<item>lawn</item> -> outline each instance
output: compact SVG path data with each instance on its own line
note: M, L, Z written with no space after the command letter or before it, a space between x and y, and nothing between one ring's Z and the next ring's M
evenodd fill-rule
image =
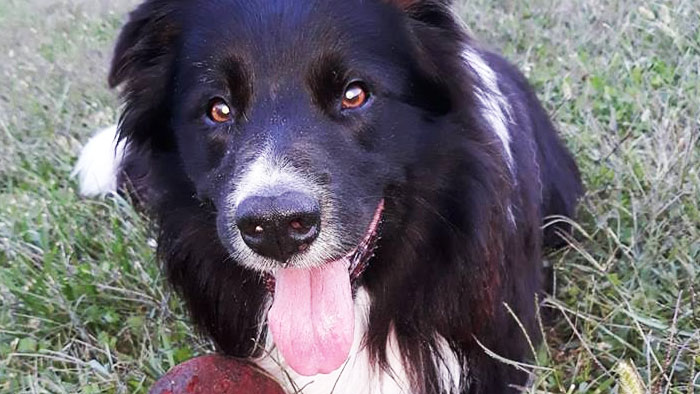
M535 354L533 393L700 393L700 3L696 0L635 1L627 0L492 0L463 0L456 7L476 37L504 53L527 74L580 164L587 190L569 247L546 258L556 271L556 295L543 301L545 310L556 318L553 323L541 326L548 343ZM82 143L93 130L115 122L119 106L114 93L106 88L106 73L115 36L134 0L0 0L0 393L143 392L160 375L179 362L212 349L210 344L192 331L178 298L166 287L154 259L153 230L124 199L80 200L69 172Z

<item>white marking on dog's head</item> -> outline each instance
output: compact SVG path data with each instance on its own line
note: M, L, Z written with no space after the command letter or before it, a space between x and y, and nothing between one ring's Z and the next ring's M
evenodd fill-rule
M225 234L232 243L232 257L237 263L259 271L271 272L280 267L279 261L259 255L245 244L233 219L236 213L237 208L243 200L251 196L266 196L281 188L307 193L317 200L321 208L321 223L319 235L306 251L293 256L285 265L301 268L311 268L319 266L328 261L342 257L349 250L344 250L337 219L335 213L336 208L330 195L313 175L294 167L289 160L276 154L269 148L265 148L235 182L232 193L226 198L224 209L228 210L227 216L229 221Z

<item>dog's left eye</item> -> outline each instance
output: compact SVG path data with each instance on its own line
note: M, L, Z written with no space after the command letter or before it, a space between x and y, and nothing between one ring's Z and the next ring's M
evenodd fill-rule
M367 101L369 97L369 94L364 84L360 82L354 82L349 84L343 94L342 103L342 109L354 109L362 107Z
M216 99L211 100L208 107L208 117L213 121L217 123L224 123L230 121L232 118L232 112L230 107L224 100L219 98L214 98Z

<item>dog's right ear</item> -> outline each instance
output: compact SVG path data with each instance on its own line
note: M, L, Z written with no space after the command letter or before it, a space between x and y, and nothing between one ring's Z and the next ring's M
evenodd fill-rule
M108 80L110 87L121 86L121 97L125 105L120 119L119 138L131 141L142 147L160 150L170 150L174 147L170 137L169 126L170 112L169 97L173 76L173 65L175 61L177 39L181 35L178 1L170 0L147 0L129 15L129 20L122 30L117 41Z
M172 53L172 46L179 33L176 11L172 1L162 0L147 0L136 9L130 13L128 22L122 29L117 41L108 80L110 87L114 88L140 73L156 71L155 68L162 67L163 63L173 59L167 59Z

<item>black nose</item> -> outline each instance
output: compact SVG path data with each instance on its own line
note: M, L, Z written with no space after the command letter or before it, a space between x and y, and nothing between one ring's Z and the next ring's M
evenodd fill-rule
M289 191L275 196L252 196L245 199L238 205L236 213L236 222L244 242L254 251L260 255L284 262L295 254L305 251L317 237L320 230L320 207L316 200L307 194Z

